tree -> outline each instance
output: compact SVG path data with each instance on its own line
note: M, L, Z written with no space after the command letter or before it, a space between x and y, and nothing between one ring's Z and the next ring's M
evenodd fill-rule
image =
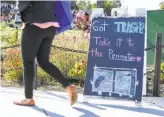
M85 9L91 10L96 7L96 4L91 4L90 1L85 2L87 1L78 1L80 2L75 1L71 1L71 9L74 10L80 10L78 9L82 10L86 10Z
M76 1L71 1L71 9L74 10L79 10L78 6Z
M96 9L96 3L93 4L92 3L90 8L92 11L95 7Z
M160 9L164 9L164 0L161 4L160 2Z
M113 2L109 0L105 0L107 1L98 1L98 7L103 8L106 15L110 16L111 14L111 10L113 7Z
M105 4L103 2L105 1L97 0L97 8L103 8L103 4Z
M92 10L95 8L96 8L96 3L91 4L91 2L89 0L87 3L87 9Z
M113 8L117 8L122 6L120 5L122 5L120 0L114 0L113 3Z
M77 1L78 8L81 10L87 9L87 3L84 1L79 1L78 3Z

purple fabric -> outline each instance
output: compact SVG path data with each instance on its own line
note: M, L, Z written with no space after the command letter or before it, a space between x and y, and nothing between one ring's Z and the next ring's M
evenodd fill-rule
M57 34L58 34L67 30L70 29L73 17L72 18L71 7L70 1L55 1L55 6L56 10L55 8L56 12L57 22L58 22L60 26L61 27L57 29Z

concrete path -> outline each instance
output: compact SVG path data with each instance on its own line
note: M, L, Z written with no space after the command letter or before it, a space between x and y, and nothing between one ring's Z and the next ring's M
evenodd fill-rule
M35 91L34 93L34 97L36 102L36 106L32 107L17 106L12 103L13 100L23 98L23 89L13 88L1 88L0 97L0 117L53 117L123 117L121 116L128 117L164 117L164 108L152 103L148 103L151 102L148 100L157 100L154 98L150 98L150 99L145 97L143 98L143 102L140 104L136 104L132 101L128 101L109 99L98 99L92 98L88 99L89 103L83 103L83 96L84 95L80 94L79 95L78 103L74 105L74 107L69 106L69 101L66 93L58 92L53 92L45 91L47 92L39 91ZM161 99L162 102L158 101L160 100L156 101L157 102L163 105L164 105L164 102L162 97Z
M159 107L164 109L164 97L144 97L143 100L155 105Z

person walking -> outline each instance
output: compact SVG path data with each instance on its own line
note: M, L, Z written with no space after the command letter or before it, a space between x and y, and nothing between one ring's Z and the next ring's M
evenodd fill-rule
M35 73L34 68L35 62L35 58L38 65L39 66L61 84L65 89L69 96L71 106L72 105L77 101L77 94L76 87L73 85L69 84L68 79L67 80L61 72L60 72L58 68L49 61L49 57L51 45L58 28L60 28L59 22L57 22L57 18L59 20L55 14L57 13L56 9L56 2L54 1L19 1L19 6L18 4L20 15L21 13L21 18L24 23L25 24L22 32L21 43L21 50L23 65L23 72L25 88L25 98L17 101L12 102L17 105L30 106L34 106L35 102L33 98L33 84ZM65 2L69 2L67 1L62 1Z

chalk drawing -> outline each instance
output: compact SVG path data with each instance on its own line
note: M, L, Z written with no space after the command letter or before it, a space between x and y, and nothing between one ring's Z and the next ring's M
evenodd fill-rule
M106 69L99 69L98 67L94 67L94 73L92 85L92 92L96 92L100 91L105 92L112 92L113 90L113 79L114 75L113 74L113 70L111 69L112 70Z
M116 81L115 84L115 93L119 94L123 95L121 94L126 95L130 95L131 80L131 72L127 71L116 71L116 75L115 80Z
M97 95L102 95L103 92L107 92L109 96L112 96L112 94L118 94L120 97L125 96L129 96L131 99L134 95L135 97L136 89L137 85L138 87L137 74L137 69L119 68L100 67L99 67L96 66L93 68L94 70L93 80L91 81L92 87L92 92L96 92L99 94Z
M115 88L114 92L117 94L125 95L130 97L135 96L136 88L137 84L136 86L136 82L138 85L136 78L137 80L136 73L137 75L137 71L138 70L134 69L131 71L127 71L126 69L124 70L116 70L115 82L115 86L114 90Z

